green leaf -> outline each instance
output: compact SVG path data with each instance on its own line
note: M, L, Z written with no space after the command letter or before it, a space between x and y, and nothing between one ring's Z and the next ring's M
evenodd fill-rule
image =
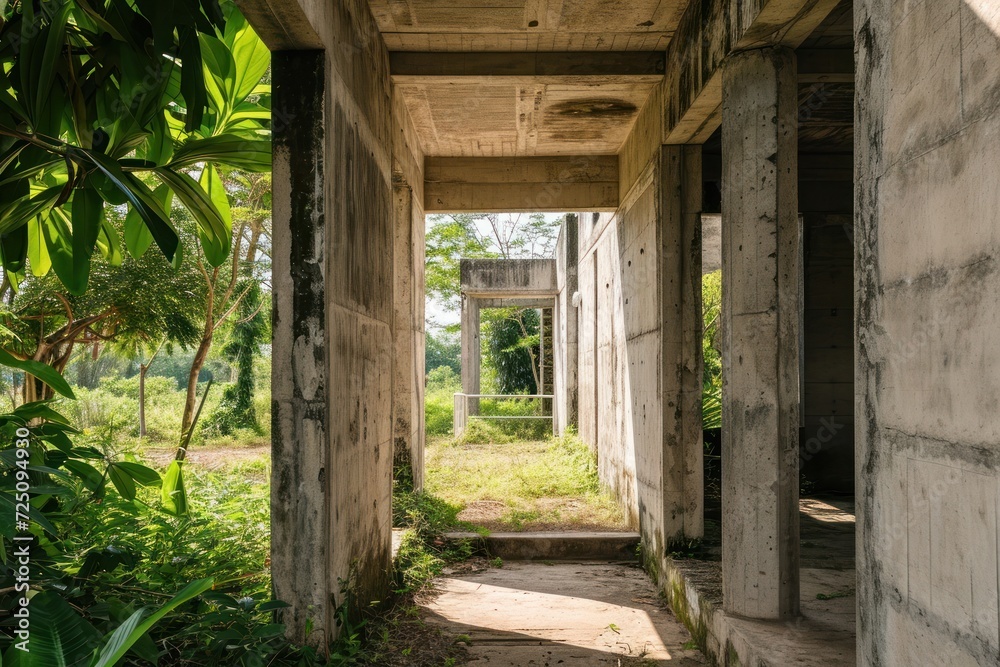
M85 292L89 275L89 259L85 262L86 270L82 274L77 274L73 251L73 237L69 224L69 218L62 209L53 209L47 219L42 222L40 227L52 266L59 278L71 293L78 296Z
M29 644L30 652L20 654L20 666L25 667L83 667L100 643L100 634L65 601L55 591L43 591L30 599L31 629Z
M128 199L131 205L138 211L161 250L168 260L172 260L174 254L179 243L179 238L161 204L155 198L147 186L130 174L124 172L118 162L109 157L98 152L81 149L72 149L74 153L79 153L98 167L108 178Z
M98 470L91 465L75 459L68 459L62 464L65 468L74 474L83 481L85 486L92 491L97 491L104 485L104 475Z
M72 203L72 222L73 240L72 244L75 273L82 278L85 286L89 273L91 260L102 223L104 202L100 194L94 188L83 188L75 192Z
M240 12L235 12L226 25L225 40L231 51L235 64L236 73L233 96L234 104L241 102L254 91L270 64L270 52Z
M137 259L141 258L152 242L153 238L138 212L131 209L125 219L125 243L130 254ZM161 185L154 190L153 195L161 204L166 212L171 211L173 193L167 185Z
M266 140L249 140L233 134L224 134L212 137L190 140L175 151L173 159L169 166L173 169L187 167L203 162L228 166L238 169L255 172L269 172L272 166L272 151L271 142Z
M183 479L183 461L176 460L171 463L163 477L161 498L165 511L178 516L187 514L187 505Z
M116 464L111 464L108 468L108 476L121 496L128 501L134 500L136 496L136 486L133 478Z
M157 486L161 485L162 481L161 475L151 468L143 465L131 462L119 462L113 465L127 474L137 483L143 486Z
M65 425L69 425L69 421L66 417L54 410L50 406L51 401L34 401L36 402L26 403L16 408L13 413L15 415L26 423L34 419L39 418Z
M163 168L154 171L174 192L198 223L199 227L199 235L206 258L212 266L220 266L227 258L231 245L231 219L227 200L222 211L216 202L222 203L222 197L226 196L217 173L210 165L203 172L202 179L213 192L209 194L188 175ZM205 177L206 172L215 175Z
M0 233L8 233L25 224L30 220L42 214L53 206L58 200L64 189L62 185L57 185L46 189L31 197L20 198L0 208Z
M52 263L45 238L44 223L39 216L35 216L28 223L28 248L27 255L32 276L40 277L46 275L52 267Z
M75 398L74 393L64 378L52 367L38 361L17 359L5 350L0 349L0 364L26 372L45 383L58 393L69 398Z
M147 609L141 609L136 612L112 633L98 655L93 667L112 667L117 664L137 641L142 637L161 619L179 606L212 588L214 584L214 579L202 579L190 583L168 602L143 620Z
M26 263L28 247L28 227L23 225L0 237L0 262L5 270L16 272L23 270Z
M114 226L105 219L102 223L101 229L98 238L98 246L106 260L113 266L121 266L123 259L121 241L118 233ZM180 255L180 249L182 246L178 245L178 252L175 254L175 258Z

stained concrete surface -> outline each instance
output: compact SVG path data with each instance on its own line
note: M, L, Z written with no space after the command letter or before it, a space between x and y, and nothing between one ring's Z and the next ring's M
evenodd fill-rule
M447 635L469 637L470 663L503 667L610 666L651 665L691 666L708 664L700 652L690 647L691 635L663 604L645 573L637 567L618 564L551 563L505 563L503 568L442 578L435 584L439 595L425 604L428 622L442 626Z

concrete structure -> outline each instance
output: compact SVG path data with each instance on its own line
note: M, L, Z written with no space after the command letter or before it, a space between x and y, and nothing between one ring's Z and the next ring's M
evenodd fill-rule
M707 535L700 418L702 214L722 215L724 390L721 626L705 644L729 665L744 641L728 645L718 638L768 618L810 621L816 605L799 604L796 511L800 475L818 489L858 494L857 662L868 665L996 664L1000 657L997 533L1000 367L995 331L999 226L1000 13L992 0L511 0L509 3L444 3L431 0L240 0L248 17L274 51L274 548L275 591L292 606L285 614L291 637L319 644L334 634L333 612L349 591L355 603L382 598L389 581L391 484L408 457L415 482L420 482L422 224L426 211L578 211L578 224L565 229L546 298L555 305L553 371L565 426L575 413L581 436L595 448L602 480L620 500L644 541L647 566L662 575L673 571L672 546ZM481 304L471 299L462 317L472 331Z
M482 309L515 307L541 310L543 314L539 321L544 323L558 306L559 287L557 279L557 262L552 259L530 259L508 260L484 259L462 259L460 267L462 378L462 396L456 397L456 434L463 432L467 417L479 414L479 399L474 397L481 393L481 313ZM552 349L552 342L544 340L546 331L552 328L543 326L541 331L539 395L549 395L552 388L545 384L545 349ZM561 366L553 369L555 374L563 373ZM554 425L558 423L558 418L553 418Z

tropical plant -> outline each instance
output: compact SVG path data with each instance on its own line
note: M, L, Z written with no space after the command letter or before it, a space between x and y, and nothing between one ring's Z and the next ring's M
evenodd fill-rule
M57 275L28 276L21 284L8 313L0 314L0 322L14 334L3 346L13 356L38 361L60 372L64 371L78 347L83 346L96 353L102 347L115 346L130 354L163 341L183 347L194 345L198 339L200 311L197 302L204 289L200 273L189 262L175 269L164 257L149 253L139 258L123 257L119 266L96 261L90 269L90 289L77 296L64 288ZM52 393L30 379L24 385L24 402L50 398ZM108 224L109 229L122 229L123 221ZM118 212L111 210L112 221Z
M702 294L703 298L703 332L702 347L704 364L703 387L703 430L711 430L721 428L722 422L722 391L721 326L722 289L721 270L703 276Z
M215 267L224 263L231 245L231 222L216 164L254 171L270 170L269 89L257 86L269 63L269 54L232 3L215 0L179 0L168 3L151 0L46 0L42 2L12 1L4 7L0 29L0 202L0 257L7 281L19 284L28 269L41 276L52 268L71 293L80 296L87 287L95 249L113 264L121 261L121 237L104 215L108 207L126 207L125 244L131 254L139 258L154 241L169 261L179 261L180 240L168 214L171 199L177 197L198 223L198 233L206 260Z

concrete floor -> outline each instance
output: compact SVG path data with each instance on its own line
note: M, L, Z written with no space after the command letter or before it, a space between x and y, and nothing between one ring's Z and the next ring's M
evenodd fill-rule
M800 499L801 579L801 617L789 622L762 622L731 616L722 611L721 568L717 559L721 544L718 532L718 506L709 506L706 535L707 559L673 560L668 577L683 582L688 616L696 618L707 629L709 650L719 657L734 653L742 664L771 667L794 665L798 667L853 667L856 663L856 579L854 566L855 522L853 499L823 497Z
M469 636L470 663L503 667L610 666L619 667L664 665L699 666L708 664L702 654L691 646L689 632L661 602L652 583L641 569L628 565L600 563L562 563L554 564L511 562L498 569L438 579L437 596L424 604L428 622L440 625L449 636Z

